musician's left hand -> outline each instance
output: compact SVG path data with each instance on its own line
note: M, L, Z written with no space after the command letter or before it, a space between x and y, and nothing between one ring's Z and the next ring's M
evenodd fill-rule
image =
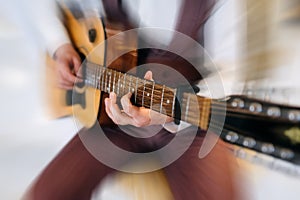
M115 123L119 125L132 125L137 127L141 127L156 124L163 124L166 122L170 122L174 119L171 118L149 109L144 107L138 107L133 105L130 101L131 93L124 95L121 99L122 111L119 107L117 103L117 97L115 93L111 92L108 99L107 97L105 100L105 105L106 111L108 115L114 122ZM148 80L152 80L152 73L153 72L149 71L145 74L144 78Z

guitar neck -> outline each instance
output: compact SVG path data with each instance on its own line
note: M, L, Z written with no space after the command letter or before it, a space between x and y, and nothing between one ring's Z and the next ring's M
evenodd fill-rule
M299 151L300 143L300 108L266 102L256 99L252 99L245 96L235 95L228 96L227 98L218 100L198 96L191 92L183 92L179 96L180 88L172 88L147 80L141 79L132 75L120 72L97 65L91 63L87 63L85 73L86 85L100 90L107 93L114 92L120 97L130 92L133 93L133 101L136 105L145 107L169 116L189 123L199 127L203 130L208 130L208 126L217 131L221 129L221 138L228 142L236 144L273 156L296 163L300 163L300 155ZM180 102L180 107L176 106L176 99ZM177 117L179 112L181 117Z
M209 120L210 112L211 99L200 97L190 93L182 93L182 95L178 96L178 90L164 85L158 84L153 81L142 79L129 74L124 73L88 62L86 64L85 77L86 85L100 90L107 93L114 92L120 97L130 92L133 93L133 101L135 105L142 106L171 117L176 118L176 112L180 111L182 120L199 127L204 130L207 130ZM181 102L179 108L176 103L177 100Z

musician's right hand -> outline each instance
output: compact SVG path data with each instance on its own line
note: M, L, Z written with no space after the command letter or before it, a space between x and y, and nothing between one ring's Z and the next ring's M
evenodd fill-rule
M64 44L57 49L54 55L56 73L58 78L58 85L60 88L67 89L72 89L75 82L76 81L81 80L76 78L80 77L79 75L79 71L81 63L81 61L80 57L71 44Z

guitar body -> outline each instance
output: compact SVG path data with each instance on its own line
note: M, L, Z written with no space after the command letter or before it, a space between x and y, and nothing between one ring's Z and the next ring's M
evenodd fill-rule
M83 62L88 61L102 66L106 66L106 56L115 56L118 52L118 48L124 49L127 45L136 46L136 38L126 38L118 37L110 42L108 43L106 39L115 35L124 30L124 29L121 25L117 24L106 23L106 27L104 27L104 23L101 18L95 16L85 17L78 8L71 5L64 4L60 4L65 26L74 47L79 54ZM50 102L49 111L51 117L61 117L73 114L80 125L88 128L94 125L94 123L98 120L101 125L112 126L114 124L105 112L104 99L109 95L102 92L94 87L90 87L84 84L83 85L79 83L75 85L73 90L68 91L55 87L56 80L54 70L54 62L48 55L47 60L47 93L47 101ZM109 64L108 67L124 72L129 70L136 66L137 56L137 52L135 51L121 56L116 60ZM85 71L84 67L82 67L81 71Z

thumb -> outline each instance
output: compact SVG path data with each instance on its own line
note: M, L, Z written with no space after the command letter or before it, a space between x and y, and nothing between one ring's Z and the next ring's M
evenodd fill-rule
M153 81L153 76L152 71L147 71L145 75L144 74L144 79L145 79Z
M77 56L73 56L72 59L74 69L76 74L78 75L78 73L80 73L79 69L80 71L81 62L79 57Z

